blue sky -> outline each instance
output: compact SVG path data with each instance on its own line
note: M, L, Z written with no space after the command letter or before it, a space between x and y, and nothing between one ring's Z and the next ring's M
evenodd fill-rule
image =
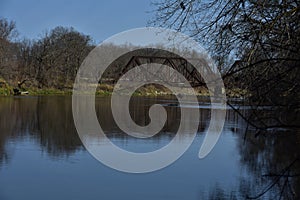
M143 27L147 25L147 22L154 13L149 12L154 8L151 5L150 0L105 0L88 0L84 1L74 0L53 0L49 1L29 0L0 0L0 16L16 22L17 28L20 34L19 38L26 37L32 39L37 39L47 30L49 30L57 26L72 26L78 31L91 36L98 43L115 34L132 28Z

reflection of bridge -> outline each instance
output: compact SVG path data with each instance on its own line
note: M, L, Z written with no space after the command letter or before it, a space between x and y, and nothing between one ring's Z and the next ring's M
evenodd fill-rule
M206 84L200 74L194 66L185 59L181 57L175 57L165 56L167 57L159 56L146 56L142 55L144 56L132 56L131 58L121 71L119 75L121 76L123 75L128 71L138 66L140 66L147 63L155 63L165 65L170 67L176 70L188 80L192 87L202 86ZM171 81L174 80L178 80L180 79L176 78L176 74L172 72L170 70L166 72L165 73L163 73L168 75L168 77L164 77ZM211 71L208 67L204 67L206 63L203 63L202 71L207 70ZM160 76L159 74L163 71L158 71L154 73L156 73L158 78ZM203 74L207 74L205 73L200 73Z

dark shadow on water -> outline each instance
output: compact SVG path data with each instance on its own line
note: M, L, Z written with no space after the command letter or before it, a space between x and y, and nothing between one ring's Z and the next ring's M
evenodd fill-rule
M247 125L232 111L228 111L223 139L230 138L230 144L238 157L237 169L241 171L235 172L238 176L236 181L229 186L225 186L218 182L209 184L209 189L198 188L197 198L202 199L243 199L256 196L263 192L268 186L278 179L278 175L283 175L269 191L259 199L279 199L281 194L283 199L299 199L300 183L300 161L296 162L283 174L283 170L300 155L300 131L274 131L268 134L261 134L258 138L250 128L245 141L244 135ZM46 154L51 160L63 160L69 156L73 156L85 151L74 126L71 103L71 97L0 97L0 176L2 167L10 167L9 164L14 157L14 148L24 141L35 144L41 149L33 149L33 151L39 151ZM96 108L100 123L108 137L117 145L131 151L143 152L158 149L167 144L174 136L178 128L180 117L180 109L175 106L167 106L168 118L167 122L161 133L148 140L133 138L121 132L112 118L109 99L98 97L96 101ZM159 102L165 104L174 103L174 100L136 97L131 100L132 111L131 115L136 124L143 125L149 123L148 111L151 104ZM205 127L209 123L210 110L201 108L200 113L200 121L198 137L202 140ZM199 144L193 144L192 151L197 153ZM186 157L190 165L198 162ZM171 168L170 169L180 172L186 168ZM190 167L197 176L197 168ZM3 194L0 188L0 200ZM107 117L100 117L104 112ZM207 162L213 158L207 157ZM232 159L225 162L234 162ZM191 179L185 178L187 182ZM224 148L218 146L215 148Z

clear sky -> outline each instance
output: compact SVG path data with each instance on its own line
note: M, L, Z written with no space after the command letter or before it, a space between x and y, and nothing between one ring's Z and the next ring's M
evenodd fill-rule
M37 0L0 0L0 16L16 22L17 29L20 33L19 37L26 37L32 39L36 39L40 37L45 30L49 30L57 26L72 26L78 31L91 36L97 44L98 43L112 35L132 28L143 27L147 25L147 22L154 13L149 12L153 9L149 0L84 0L51 0L47 1Z

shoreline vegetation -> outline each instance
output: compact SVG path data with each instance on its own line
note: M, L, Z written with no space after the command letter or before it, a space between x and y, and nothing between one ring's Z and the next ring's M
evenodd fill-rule
M96 46L91 37L77 31L71 27L66 27L58 26L46 32L38 39L31 40L27 39L22 40L17 38L17 31L15 22L0 17L0 28L5 34L0 35L0 96L25 95L37 96L38 95L71 95L75 78L81 65L89 54ZM112 62L107 68L101 77L97 90L96 95L105 96L112 94L114 87L114 83L121 78L121 75L134 68L138 62L140 65L153 62L159 64L163 64L181 72L190 83L198 96L209 96L204 80L199 73L192 70L193 66L172 52L161 50L159 44L157 47L133 50L136 47L131 44L122 45L106 44L107 53L127 50L131 50ZM227 96L240 98L250 96L247 88L238 86L239 81L233 77L227 77L224 81ZM167 96L172 95L171 91L163 87L155 84L140 87L134 94L136 96ZM192 57L199 57L199 52L179 49ZM169 75L169 79L175 82L178 77L174 76L168 71L163 71ZM92 75L87 76L92 78Z
M73 86L71 85L63 89L53 88L39 88L35 87L23 88L19 88L9 84L2 78L0 78L0 96L22 96L26 95L29 96L64 95L72 95L73 90ZM165 87L161 87L158 85L146 85L135 91L134 96L169 96L173 95L171 91ZM99 83L96 92L96 96L110 96L112 93L114 88L114 84ZM230 89L226 90L226 96L234 98L244 98L250 95L247 92L247 91L236 88L237 89ZM207 88L203 87L198 87L194 89L198 97L199 96L208 97L209 95Z
M9 84L2 78L0 78L0 96L16 96L25 95L32 96L55 95L72 95L73 90L73 86L71 85L62 89L52 88L43 88L31 87L25 88L21 87L19 88ZM133 96L169 96L173 95L171 91L167 88L163 87L164 86L150 84L143 86L134 92ZM97 87L96 94L98 96L110 96L112 93L114 88L114 84L99 83ZM238 89L232 89L226 90L226 94L228 97L239 98L243 98L249 96L246 91L236 88ZM196 87L194 89L197 95L197 96L201 96L208 97L209 93L206 87Z

